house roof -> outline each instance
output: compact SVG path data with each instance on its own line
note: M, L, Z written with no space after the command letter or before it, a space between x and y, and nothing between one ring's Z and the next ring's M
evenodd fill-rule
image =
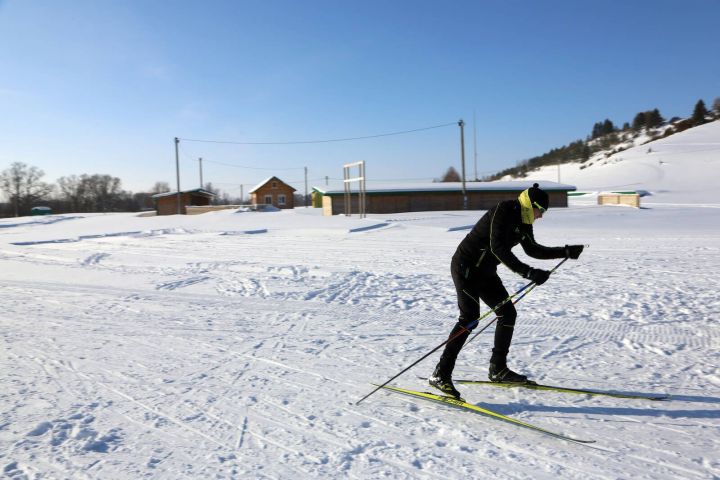
M274 180L284 184L294 191L296 191L296 189L281 180L277 177L275 176L271 176L264 180L260 183L258 184L249 191L250 195L271 181Z
M217 195L214 193L201 188L185 190L180 191L181 194L186 194L184 193L200 195L201 196L214 197ZM159 198L171 196L175 196L179 193L175 191L176 192L166 192L153 195L152 194L152 198Z
M387 183L366 182L366 194L411 193L448 192L462 192L462 182L456 182L397 183L393 184ZM531 187L534 183L538 183L540 188L546 191L562 191L566 192L576 190L576 186L548 181L537 181L529 180L527 181L470 182L466 182L465 187L467 192L487 191L520 192ZM335 186L329 187L313 187L313 190L327 196L343 195L345 192L342 184L339 188ZM356 184L352 184L352 191L357 193L358 189Z

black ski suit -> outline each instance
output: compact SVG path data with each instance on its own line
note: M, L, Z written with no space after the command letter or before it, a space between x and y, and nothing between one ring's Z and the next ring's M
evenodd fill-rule
M477 325L471 324L480 317L479 299L489 307L494 308L509 296L497 273L497 266L502 263L515 273L526 277L531 268L516 257L510 250L520 243L529 256L540 259L565 258L565 247L545 247L535 242L532 225L523 223L521 219L521 208L518 200L510 200L501 202L484 214L471 231L458 246L451 263L451 271L457 294L458 305L460 312L458 321L449 336L459 335L446 345L438 366L442 376L450 378L458 354L469 335L469 331ZM511 343L516 316L516 311L512 302L507 302L496 311L498 318L495 332L492 362L504 365Z

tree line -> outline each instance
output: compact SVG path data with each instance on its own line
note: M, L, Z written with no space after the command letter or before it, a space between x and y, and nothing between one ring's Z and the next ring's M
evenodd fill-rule
M0 203L0 217L30 215L33 207L42 206L51 208L53 213L134 212L156 209L153 195L172 191L168 183L158 181L147 192L135 193L123 190L120 178L105 174L94 174L72 175L59 178L55 185L43 181L44 173L41 169L21 162L16 162L0 173L0 191L4 193L10 203ZM243 205L243 199L231 196L226 192L222 192L207 181L202 189L214 194L212 204L221 205ZM307 205L307 199L302 194L294 194L295 206Z
M712 110L708 110L703 100L698 100L694 106L692 115L685 119L675 117L666 122L657 108L637 113L634 117L632 123L626 121L620 129L609 118L594 124L591 132L585 140L578 140L564 146L553 149L546 153L520 162L514 167L505 169L484 179L488 181L497 180L505 176L524 177L531 171L543 166L575 162L586 162L595 152L612 150L612 154L622 150L621 144L629 137L644 131L650 134L652 140L678 133L685 130L720 118L720 96L713 101ZM654 133L658 128L669 125L662 133Z
M32 208L40 205L49 207L56 213L93 212L140 211L154 208L153 194L171 191L167 182L157 182L149 192L133 193L122 189L120 178L105 174L94 174L72 175L59 178L56 185L43 181L44 173L41 169L21 162L16 162L0 173L0 189L9 200L9 204L0 204L0 216L22 216L30 214Z

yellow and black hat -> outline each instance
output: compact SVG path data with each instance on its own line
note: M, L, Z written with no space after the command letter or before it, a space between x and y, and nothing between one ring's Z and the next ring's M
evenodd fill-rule
M534 220L533 208L537 208L544 213L549 207L549 197L547 193L539 188L539 183L534 183L532 187L523 191L518 198L521 206L523 223L532 224Z

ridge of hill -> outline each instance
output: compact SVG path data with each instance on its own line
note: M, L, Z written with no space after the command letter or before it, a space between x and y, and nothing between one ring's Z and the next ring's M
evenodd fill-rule
M671 125L623 138L621 142L595 153L583 162L569 162L543 166L520 175L505 175L498 180L550 180L575 185L579 191L592 193L617 190L634 190L648 197L643 202L660 202L720 205L716 192L717 180L720 176L720 119L676 133L665 135Z

